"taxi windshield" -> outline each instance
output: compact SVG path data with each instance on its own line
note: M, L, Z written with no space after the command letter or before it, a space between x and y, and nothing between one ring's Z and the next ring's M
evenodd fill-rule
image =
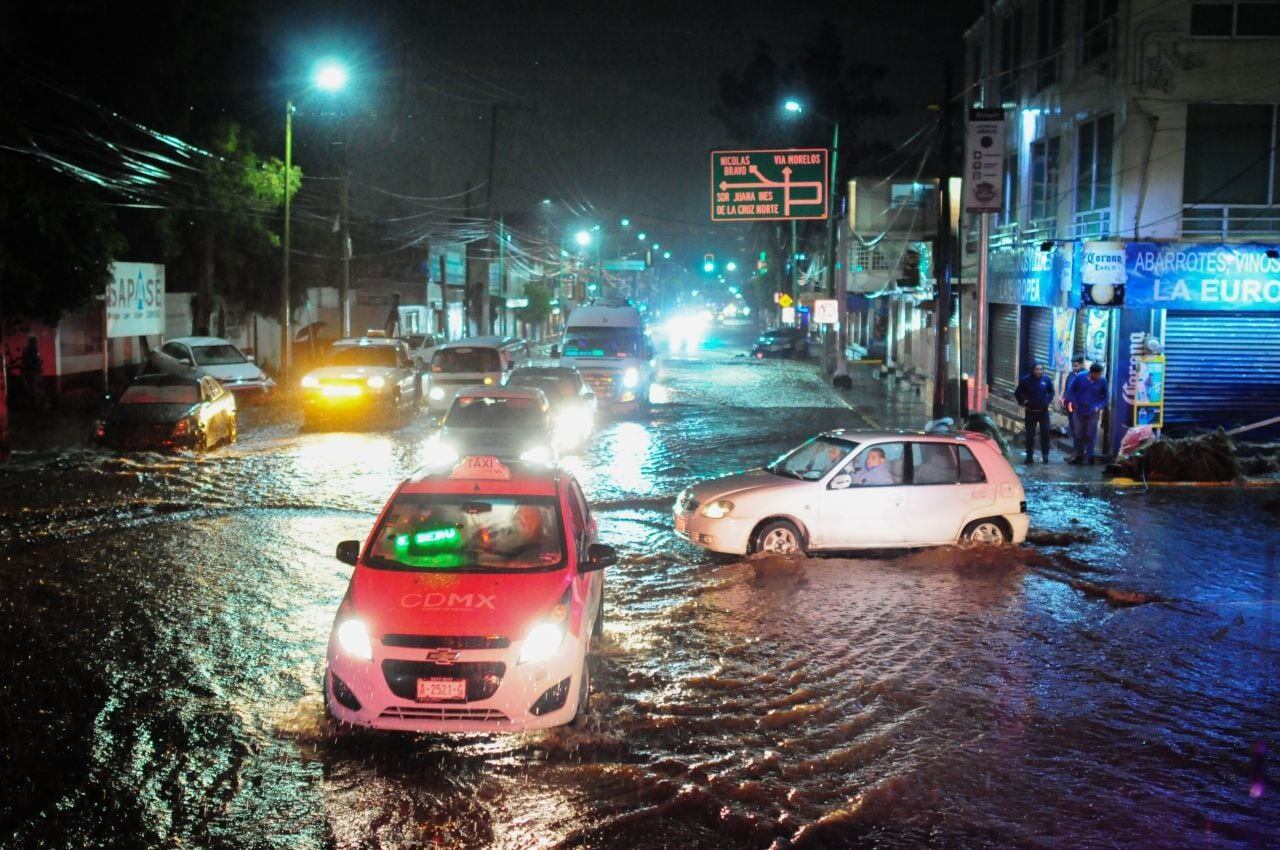
M388 345L370 346L349 345L334 348L329 358L328 365L337 366L394 367L398 365L396 349Z
M806 480L818 480L822 478L841 461L857 448L858 443L826 437L817 437L781 457L766 468L767 471L780 476Z
M431 371L435 373L481 373L502 371L499 353L495 349L480 347L462 347L437 351L432 358Z
M368 562L373 568L430 571L538 571L558 568L565 562L559 510L554 497L430 494L404 494L397 498L373 536Z

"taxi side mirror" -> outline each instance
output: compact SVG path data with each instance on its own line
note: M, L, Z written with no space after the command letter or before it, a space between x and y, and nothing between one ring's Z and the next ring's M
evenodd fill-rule
M355 566L358 560L360 548L360 541L356 540L346 540L338 543L336 549L335 556L338 560L351 566Z
M834 490L839 490L848 489L852 483L852 479L850 475L846 474L841 474L834 477L829 484L829 489Z
M580 566L579 572L585 573L599 571L616 564L618 560L617 553L613 547L602 544L591 544L588 548L588 560Z

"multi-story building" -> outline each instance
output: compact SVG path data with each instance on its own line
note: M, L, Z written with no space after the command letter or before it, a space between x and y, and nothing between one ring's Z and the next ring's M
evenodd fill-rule
M1006 130L1004 209L992 222L988 364L992 409L1013 414L1011 390L1034 359L1061 373L1073 352L1106 363L1114 389L1109 439L1113 445L1138 416L1133 406L1137 374L1164 373L1162 423L1170 430L1239 426L1280 415L1280 102L1280 2L1257 0L1004 0L967 32L968 106L982 103L983 51L991 50L985 105L1004 107ZM973 222L968 222L966 250L975 251ZM970 252L964 276L971 281L974 256Z

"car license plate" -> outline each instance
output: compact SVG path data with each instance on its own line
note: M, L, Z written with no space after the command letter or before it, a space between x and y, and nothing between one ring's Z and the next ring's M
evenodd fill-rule
M417 683L417 701L422 702L455 701L466 701L466 681L462 679L430 678L418 678Z
M674 518L674 526L677 533L684 534L687 530L687 518L682 515L676 515Z

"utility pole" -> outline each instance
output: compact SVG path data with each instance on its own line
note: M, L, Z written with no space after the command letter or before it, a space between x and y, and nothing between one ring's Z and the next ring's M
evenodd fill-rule
M280 318L280 373L282 377L287 376L291 365L291 291L290 268L291 242L291 212L290 183L292 167L292 117L295 107L290 99L286 104L285 147L285 179L282 266L282 274Z
M952 315L951 286L952 244L954 235L951 231L951 218L950 177L952 170L953 146L952 68L949 62L944 65L944 87L939 119L941 123L939 136L940 142L937 221L938 228L936 269L933 419L945 417L948 412L947 396L949 363L950 323Z
M988 307L987 297L990 232L990 214L979 213L979 259L977 273L974 380L975 384L975 396L973 412L985 413L988 391L987 383ZM990 105L991 76L993 68L993 42L994 32L992 0L984 0L984 43L982 57L981 97L983 109Z
M340 320L343 338L351 337L350 316L350 270L351 248L349 232L349 172L344 163L340 184L339 213L339 225L341 260L341 273L339 297L341 315Z

